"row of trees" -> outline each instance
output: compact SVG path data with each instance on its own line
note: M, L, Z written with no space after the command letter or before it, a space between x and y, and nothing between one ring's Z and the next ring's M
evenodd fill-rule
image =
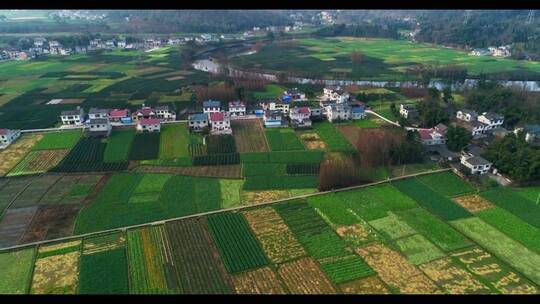
M327 37L342 36L365 37L369 37L388 38L395 39L399 38L398 26L394 24L376 23L371 23L363 22L359 24L353 24L349 25L343 24L338 24L325 27L321 28L312 34L316 36Z

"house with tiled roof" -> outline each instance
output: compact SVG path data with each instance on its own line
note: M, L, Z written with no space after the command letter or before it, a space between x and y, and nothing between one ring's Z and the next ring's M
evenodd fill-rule
M156 114L156 118L157 118L163 121L172 121L176 120L176 113L170 109L168 105L164 105L162 106L158 106L155 108Z
M423 145L430 146L437 145L441 145L446 143L446 140L445 135L438 131L434 128L430 129L418 129L418 132Z
M109 116L110 110L108 109L90 108L88 115L90 120L91 119L108 118L109 118Z
M203 113L210 113L217 112L221 112L222 108L221 107L221 102L219 101L209 100L203 102Z
M136 127L137 131L140 132L160 132L161 122L161 120L156 118L142 118L138 123Z
M207 113L196 113L188 116L188 126L191 131L198 132L202 131L209 126L210 122L209 123L209 118Z
M114 109L110 111L109 116L110 121L113 122L131 123L132 121L131 115L129 109Z
M230 117L228 113L226 112L213 112L209 114L209 119L211 126L211 131L210 129L211 134L232 134L232 131L230 123Z
M82 125L84 122L85 117L85 113L83 109L79 106L74 110L69 110L61 111L61 113L60 117L63 125Z
M22 131L18 130L4 129L0 129L0 149L4 149L6 148L20 137Z
M235 100L237 101L230 101L228 104L228 109L230 116L234 117L235 116L245 116L246 114L246 106L245 102L240 100Z
M132 117L133 121L139 121L143 119L152 119L157 118L155 109L150 107L143 106L143 107L132 113Z

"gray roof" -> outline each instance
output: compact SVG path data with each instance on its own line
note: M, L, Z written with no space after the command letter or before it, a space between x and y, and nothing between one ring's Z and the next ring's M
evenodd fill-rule
M219 107L221 106L221 102L220 101L216 101L208 100L209 101L204 101L203 103L203 107Z
M412 104L401 104L404 106L402 107L408 110L416 110L416 107Z
M158 106L154 108L157 110L165 110L169 111L169 106L165 105L161 106Z
M467 152L475 156L479 156L484 153L484 148L481 147L477 145L468 145L466 148Z
M475 157L468 158L466 161L470 164L474 166L485 165L487 165L492 164L492 163L483 158L479 156L473 156Z
M66 110L61 112L62 117L63 116L70 115L79 115L81 111L79 110L81 109L78 109L74 110Z
M525 125L524 128L525 131L531 134L540 134L540 125Z
M478 116L477 112L473 111L474 110L463 109L462 110L458 110L460 111L464 114L470 114L472 116Z
M504 118L504 117L496 113L490 112L486 112L488 113L484 113L483 116L490 120L503 120Z
M90 119L90 124L108 124L109 122L109 120L105 118L98 118L96 119Z
M89 110L89 114L107 114L111 111L108 109L102 109L96 108L92 108Z

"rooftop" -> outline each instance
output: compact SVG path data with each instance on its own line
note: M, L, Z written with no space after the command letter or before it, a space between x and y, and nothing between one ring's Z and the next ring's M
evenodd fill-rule
M9 131L8 129L0 129L0 135L7 135Z
M479 156L474 156L467 159L465 160L470 164L474 166L485 165L493 164L492 163L483 158Z
M203 121L208 120L208 115L205 113L196 113L189 116L189 120L196 121Z
M111 109L110 116L113 117L125 117L129 115L129 110L127 109L113 109L112 111Z
M208 100L209 101L204 101L203 103L203 107L219 107L221 106L221 102L220 101L216 101Z
M293 113L306 114L310 114L311 112L309 107L295 107L290 110L292 114Z
M75 109L77 110L66 110L61 112L62 117L63 116L68 115L79 115L80 113L80 109Z
M158 119L144 119L144 118L138 123L141 125L158 125L162 122Z
M228 103L229 107L245 107L245 102L243 101L237 100L235 101L231 101Z
M105 118L99 118L95 119L91 119L90 121L90 124L108 124L109 122L109 120Z
M92 108L89 110L89 114L107 114L109 113L109 109L102 109L96 108Z
M210 120L213 121L224 121L225 117L224 113L220 112L212 112L214 113L210 113Z
M486 112L481 115L488 119L493 121L494 120L503 120L504 118L504 117L496 113L492 112Z

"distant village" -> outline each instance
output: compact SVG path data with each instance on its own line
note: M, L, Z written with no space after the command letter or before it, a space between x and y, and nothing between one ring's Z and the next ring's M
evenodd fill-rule
M497 47L491 46L487 48L479 48L472 50L469 54L473 56L490 56L504 58L509 57L512 55L510 49L511 51L511 46L509 45L505 45L503 46L499 46Z

